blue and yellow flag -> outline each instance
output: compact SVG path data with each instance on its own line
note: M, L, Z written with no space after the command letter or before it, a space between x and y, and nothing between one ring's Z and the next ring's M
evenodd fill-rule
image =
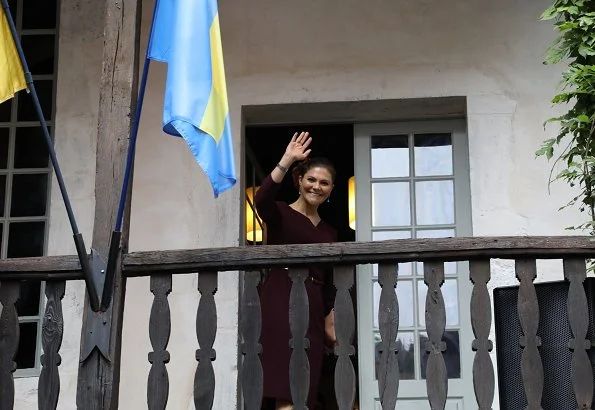
M217 0L157 0L158 4L153 22L147 55L150 59L167 63L167 74L163 120L163 130L168 134L184 138L196 160L209 178L214 191L215 197L235 184L236 178L222 50L220 34Z
M0 103L4 102L9 99L14 97L14 93L27 88L24 73L15 44L4 10L0 12Z

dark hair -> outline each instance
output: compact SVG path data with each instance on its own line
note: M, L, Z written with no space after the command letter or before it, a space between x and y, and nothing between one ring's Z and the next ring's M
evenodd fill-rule
M294 167L292 171L292 176L294 184L297 188L299 185L299 178L304 176L310 169L315 167L319 167L327 169L330 173L332 178L332 182L334 183L336 176L336 170L334 166L331 161L327 158L323 157L317 157L313 158L310 158L303 161L297 163Z

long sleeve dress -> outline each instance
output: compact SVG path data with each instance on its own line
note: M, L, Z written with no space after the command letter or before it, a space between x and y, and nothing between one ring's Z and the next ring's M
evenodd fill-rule
M289 303L291 284L287 269L271 269L261 289L262 329L261 337L264 384L263 397L292 401L289 380L289 365L291 354L289 343L291 336L289 321ZM255 195L255 205L260 216L267 223L267 244L297 244L337 242L337 231L322 220L315 226L308 217L293 209L285 202L275 201L275 196L281 184L276 182L268 175ZM306 335L310 342L310 346L307 352L310 366L310 385L308 399L308 408L315 409L316 400L324 350L324 317L330 313L334 305L335 290L332 280L332 270L313 267L309 269L309 276L305 283L309 301L309 327Z

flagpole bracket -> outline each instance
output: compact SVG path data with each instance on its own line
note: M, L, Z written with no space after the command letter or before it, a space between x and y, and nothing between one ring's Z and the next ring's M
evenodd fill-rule
M82 363L87 360L95 348L107 361L111 361L109 354L109 349L111 336L112 316L112 306L111 302L105 309L99 307L99 302L96 308L90 302L85 308L84 314L87 318L86 323L86 327L83 331L82 335L80 357L80 362ZM89 270L93 291L98 297L98 299L102 297L102 292L106 279L107 264L98 251L91 248L90 268Z

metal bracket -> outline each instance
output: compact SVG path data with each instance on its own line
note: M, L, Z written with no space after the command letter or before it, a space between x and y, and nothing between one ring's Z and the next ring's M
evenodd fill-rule
M112 308L111 302L108 307L103 311L94 309L90 304L85 307L86 327L82 335L80 362L84 362L91 354L96 347L107 361L111 361L109 350L111 336ZM90 271L93 285L99 296L105 282L107 263L96 250L91 249L91 267Z

